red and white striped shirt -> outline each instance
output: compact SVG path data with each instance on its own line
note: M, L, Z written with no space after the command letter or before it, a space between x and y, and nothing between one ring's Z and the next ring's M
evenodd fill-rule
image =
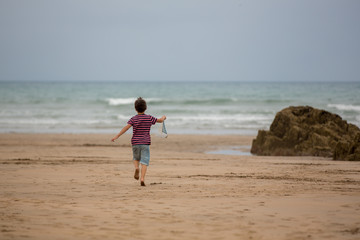
M127 123L131 125L133 128L133 135L131 140L131 144L134 145L141 145L139 144L149 145L151 144L150 129L152 125L153 125L157 122L157 118L153 117L154 116L144 114L140 114L132 117Z

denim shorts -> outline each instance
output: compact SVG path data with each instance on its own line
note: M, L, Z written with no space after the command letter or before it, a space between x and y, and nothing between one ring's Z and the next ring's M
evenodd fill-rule
M134 145L132 146L133 154L133 160L140 161L140 163L147 166L149 165L150 157L150 150L149 145Z

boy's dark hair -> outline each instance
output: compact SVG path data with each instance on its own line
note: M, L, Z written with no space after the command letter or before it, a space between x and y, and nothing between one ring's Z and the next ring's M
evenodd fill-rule
M135 108L137 112L141 113L145 112L146 108L147 110L147 105L145 100L140 97L135 101Z

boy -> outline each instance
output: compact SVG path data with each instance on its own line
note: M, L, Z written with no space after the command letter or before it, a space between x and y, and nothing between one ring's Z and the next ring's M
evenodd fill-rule
M156 122L161 123L166 119L166 116L162 116L162 117L158 119L150 115L146 115L145 111L147 107L146 101L140 97L135 101L135 109L138 114L134 116L128 121L126 126L111 140L113 142L126 132L130 127L133 127L133 135L131 140L135 170L134 178L137 180L139 179L139 162L141 166L141 186L145 186L145 176L150 159L150 154L149 145L151 144L150 131L151 126L155 124Z

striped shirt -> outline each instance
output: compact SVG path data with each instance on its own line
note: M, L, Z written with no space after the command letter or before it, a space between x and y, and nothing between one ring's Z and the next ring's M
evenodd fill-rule
M131 144L134 145L141 145L139 144L149 145L151 144L150 131L151 126L155 124L157 122L157 118L154 117L150 115L142 114L140 115L136 115L131 118L127 123L131 125L133 128L133 135L131 140Z

